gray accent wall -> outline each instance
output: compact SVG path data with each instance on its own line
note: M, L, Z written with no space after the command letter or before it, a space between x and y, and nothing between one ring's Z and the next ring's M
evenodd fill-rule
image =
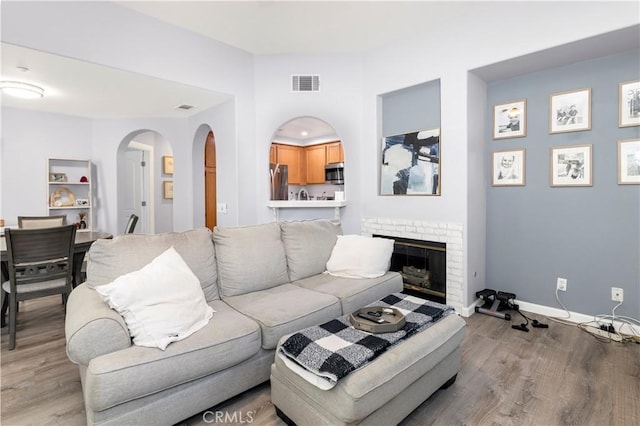
M389 136L430 129L440 128L440 79L413 86L382 95L382 130L383 136Z
M616 314L640 318L640 185L618 185L617 147L619 139L640 139L640 127L618 128L618 94L620 82L640 79L640 53L634 50L614 55L489 83L487 87L486 140L487 200L486 287L516 293L518 300L561 309L555 297L557 277L568 279L567 292L559 292L561 300L570 311L591 315L610 314L615 303L611 301L611 286L624 288L624 303L616 310ZM556 134L549 134L549 94L591 87L591 130ZM550 187L550 148L584 144L593 144L592 159L592 187ZM492 187L491 182L491 155L494 150L526 149L526 185L522 187ZM492 140L493 105L527 98L527 137Z

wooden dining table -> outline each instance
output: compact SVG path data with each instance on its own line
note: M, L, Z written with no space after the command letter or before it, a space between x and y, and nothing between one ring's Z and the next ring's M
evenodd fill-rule
M73 282L74 288L79 282L82 270L82 266L86 253L94 242L99 239L109 239L114 236L110 233L94 231L84 231L80 232L76 232L74 246L73 273ZM3 233L0 237L0 265L2 282L9 280L8 273L8 257L5 237ZM0 320L2 326L5 326L5 317L6 309L5 305L8 304L8 298L5 298L2 308Z

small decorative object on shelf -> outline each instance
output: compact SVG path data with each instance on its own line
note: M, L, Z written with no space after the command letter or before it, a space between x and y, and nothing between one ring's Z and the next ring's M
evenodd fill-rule
M83 183L88 183L88 178L86 176L82 176L80 179L80 182Z
M79 229L85 229L87 228L86 217L87 213L85 212L80 212L78 215L80 219L78 226Z
M60 207L75 206L76 204L75 196L72 191L65 187L58 187L50 196L50 207ZM65 194L65 196L62 195Z
M67 182L67 175L64 173L49 173L49 181L52 182Z

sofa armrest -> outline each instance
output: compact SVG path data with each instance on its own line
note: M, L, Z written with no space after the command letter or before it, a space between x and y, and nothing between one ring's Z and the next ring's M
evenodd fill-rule
M67 308L65 324L66 346L67 355L72 362L86 366L95 357L130 347L132 343L128 328L123 318L106 304L97 292L84 284L82 284L72 291L67 302Z

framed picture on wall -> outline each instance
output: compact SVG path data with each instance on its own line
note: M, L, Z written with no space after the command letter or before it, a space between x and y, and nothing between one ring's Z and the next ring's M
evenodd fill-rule
M440 195L440 128L383 137L382 142L380 188L380 195Z
M618 184L640 184L640 139L628 140L622 140L618 141Z
M560 93L550 95L550 133L556 133L589 130L591 129L591 89L588 88L579 90Z
M174 198L173 193L173 181L163 181L163 198L166 199L172 199Z
M164 156L162 157L163 163L163 174L165 174L172 175L174 171L173 160L173 156Z
M638 126L640 125L640 80L624 82L619 84L619 127Z
M525 186L525 149L518 149L516 150L510 150L494 151L492 155L492 169L493 171L492 186Z
M551 148L550 163L551 187L572 186L592 186L592 145L580 145Z
M502 139L526 136L526 99L507 103L494 105L493 126L493 139Z

